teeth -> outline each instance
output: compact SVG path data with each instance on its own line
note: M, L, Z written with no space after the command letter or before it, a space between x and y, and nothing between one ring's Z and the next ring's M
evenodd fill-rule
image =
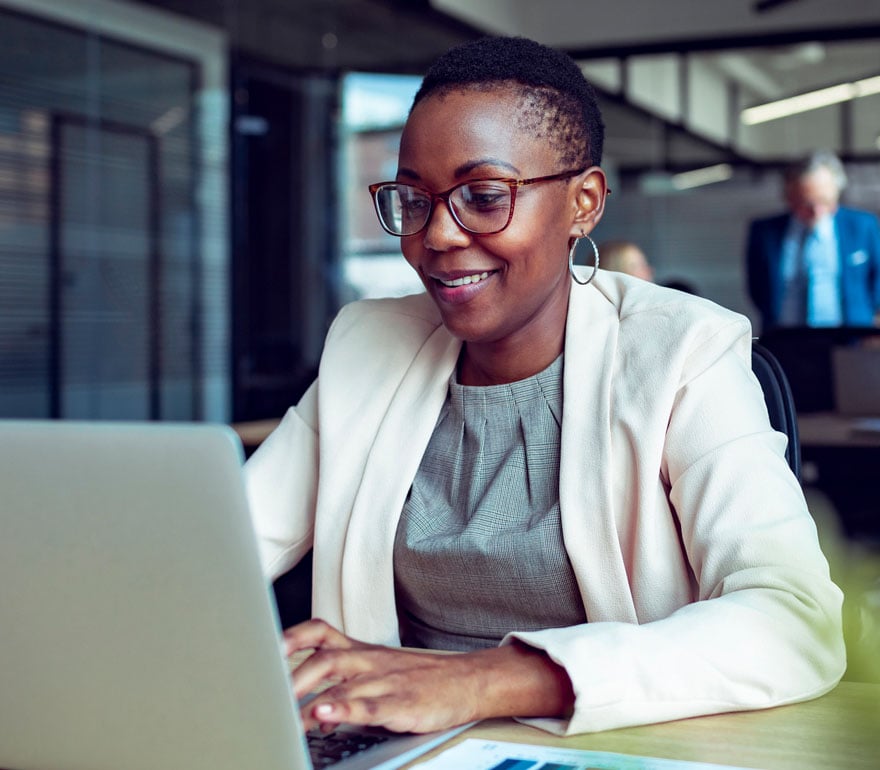
M488 277L490 272L482 272L484 273L466 276L450 281L441 281L442 284L448 287L456 287L476 283Z

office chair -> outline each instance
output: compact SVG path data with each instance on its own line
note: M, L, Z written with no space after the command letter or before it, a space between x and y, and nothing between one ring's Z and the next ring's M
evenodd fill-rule
M788 436L788 445L786 449L786 460L799 482L801 478L801 459L797 417L794 399L785 372L776 357L764 346L753 340L752 351L752 369L761 386L772 427Z
M272 589L282 629L300 622L307 620L311 617L311 596L313 552L309 551L298 564L286 573L281 575L273 582Z

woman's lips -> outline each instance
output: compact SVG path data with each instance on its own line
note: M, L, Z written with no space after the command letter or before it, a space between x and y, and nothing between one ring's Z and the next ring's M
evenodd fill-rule
M445 286L450 288L477 283L482 280L486 279L489 275L489 271L484 271L484 272L466 275L451 280L435 279Z
M451 304L460 304L468 301L481 292L491 281L496 272L492 270L458 275L454 278L446 277L433 277L435 288L435 293L439 300Z

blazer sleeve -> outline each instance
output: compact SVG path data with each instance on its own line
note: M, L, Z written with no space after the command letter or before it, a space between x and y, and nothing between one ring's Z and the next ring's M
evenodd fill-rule
M312 547L318 471L317 388L316 381L305 393L298 404L288 410L280 424L245 463L244 470L245 485L252 518L256 532L264 574L273 580L293 567Z
M527 720L538 727L565 734L596 731L707 714L768 707L813 698L833 688L843 673L845 661L841 624L842 594L833 583L801 490L784 459L785 438L770 428L758 385L745 358L750 343L747 336L729 344L712 338L688 354L668 421L664 452L668 499L679 522L681 542L695 581L696 600L661 618L645 623L596 622L574 627L514 635L526 643L543 649L569 673L576 696L575 710L569 721ZM667 515L663 505L642 500L642 516ZM648 558L664 558L647 547ZM662 586L645 586L642 590L662 590Z

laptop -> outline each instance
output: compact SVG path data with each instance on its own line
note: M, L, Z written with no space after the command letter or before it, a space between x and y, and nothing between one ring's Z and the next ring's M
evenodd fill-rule
M861 345L832 348L832 366L835 400L835 406L838 413L849 416L880 416L880 349L875 345Z
M289 665L281 650L277 613L267 580L262 575L240 471L242 452L238 437L226 426L201 424L84 422L0 420L0 723L0 768L7 770L157 770L312 770L290 682ZM386 733L375 747L332 766L340 770L397 767L448 738L454 731L415 736Z

